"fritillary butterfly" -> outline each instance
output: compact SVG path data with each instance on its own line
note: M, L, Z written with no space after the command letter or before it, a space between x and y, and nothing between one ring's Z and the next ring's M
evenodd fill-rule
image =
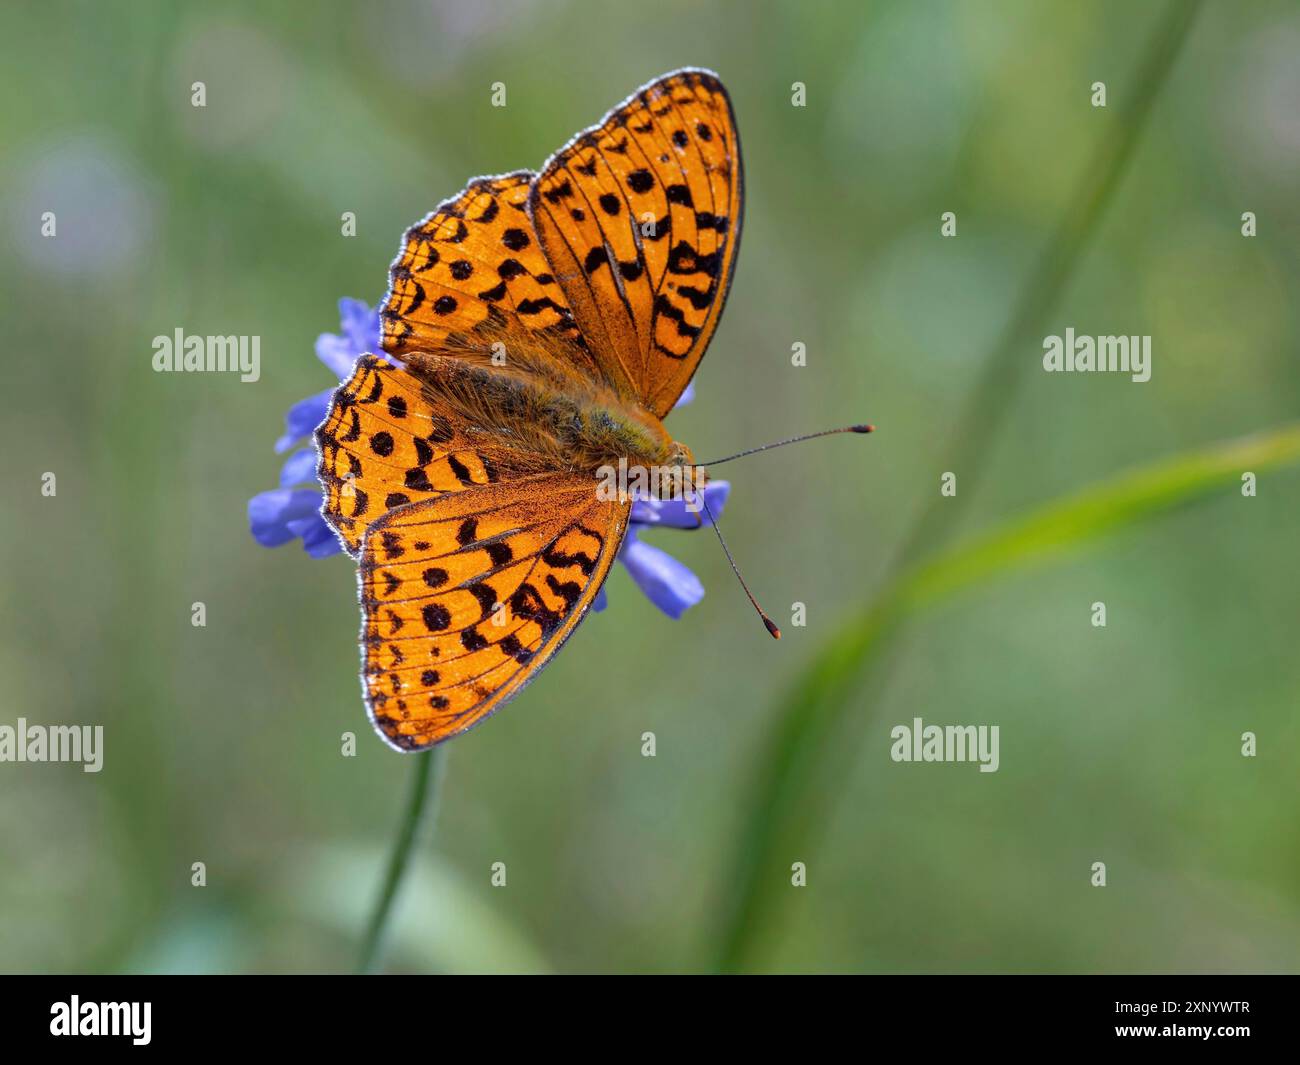
M743 202L742 154L731 102L719 78L706 70L682 69L650 82L551 157L541 169L476 179L406 233L381 313L384 355L364 354L334 395L328 416L316 432L326 517L359 565L363 696L373 724L387 743L401 750L422 750L469 729L513 697L544 667L582 619L610 569L627 527L630 503L594 492L596 470L621 460L644 467L689 466L692 453L668 434L661 422L690 381L721 316L739 248Z

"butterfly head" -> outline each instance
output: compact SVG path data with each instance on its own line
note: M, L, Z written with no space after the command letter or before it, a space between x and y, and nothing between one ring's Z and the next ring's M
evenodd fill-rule
M673 440L671 447L670 464L675 467L681 467L689 476L695 487L702 488L708 481L708 475L704 467L696 464L693 453L689 447L679 441Z
M693 454L688 446L674 439L669 444L664 468L657 477L652 478L650 493L653 497L663 500L678 499L690 499L703 490L709 479L706 470L695 463Z
M670 456L670 463L674 465L683 466L694 465L694 460L693 453L689 447L679 441L674 440L671 445Z

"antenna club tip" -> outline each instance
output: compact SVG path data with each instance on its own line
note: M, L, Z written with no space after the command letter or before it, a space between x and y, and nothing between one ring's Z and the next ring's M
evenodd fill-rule
M771 619L763 614L762 619L766 628L773 637L779 640L781 637L781 631Z
M856 425L851 428L852 432L864 434L875 432L875 428L874 424L866 423L864 424Z

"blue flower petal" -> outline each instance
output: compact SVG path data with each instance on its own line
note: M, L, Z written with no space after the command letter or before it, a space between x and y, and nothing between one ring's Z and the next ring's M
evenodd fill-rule
M342 547L337 537L325 520L318 512L308 517L289 522L288 526L295 535L302 538L304 550L313 558L323 558L341 552Z
M317 456L310 447L293 453L282 467L279 489L260 493L248 502L251 534L264 546L275 547L301 537L305 550L314 558L326 557L342 550L337 538L319 512L322 496L319 489L293 489L294 485L315 483ZM316 342L316 354L339 381L349 378L359 354L380 351L381 334L378 307L370 308L363 301L345 298L339 301L341 334L322 334ZM275 443L277 453L285 452L310 435L325 420L334 389L330 388L293 405L286 416L286 431Z
M687 529L693 529L712 524L707 513L702 508L692 511L685 499L661 500L634 500L630 514L630 521L637 524ZM714 518L722 514L730 489L729 481L708 482L704 490L704 498Z
M694 381L689 382L679 398L674 405L673 410L682 407L692 402L695 398Z
M312 559L322 559L342 552L343 548L337 536L322 519L320 523L318 533L311 537L304 536L304 549Z
M321 333L315 343L315 352L318 358L330 371L333 376L341 381L349 377L358 353L353 348L346 338L330 333Z
M371 309L364 301L348 298L341 298L339 302L340 321L343 334L349 343L355 356L364 353L380 353L381 333L378 305ZM340 377L347 376L346 370Z
M261 545L269 547L279 546L292 540L298 535L290 526L295 522L318 512L322 501L322 493L317 489L294 489L282 488L259 493L248 501L248 515L251 534Z
M697 576L684 565L666 553L639 540L634 529L629 529L619 556L640 589L662 611L674 619L680 618L684 612L703 598L704 589Z
M280 488L290 488L296 485L316 482L316 469L318 458L317 453L309 448L294 453L285 463L280 473Z
M603 584L592 601L591 609L596 612L600 612L606 609L608 602L605 588Z
M342 335L323 333L317 339L315 347L316 355L341 382L349 377L356 359L361 353L380 352L381 334L377 307L373 310L360 300L343 298L339 302Z
M294 404L286 415L286 431L276 442L275 447L276 453L282 453L312 433L324 420L328 412L330 399L335 391L331 388Z

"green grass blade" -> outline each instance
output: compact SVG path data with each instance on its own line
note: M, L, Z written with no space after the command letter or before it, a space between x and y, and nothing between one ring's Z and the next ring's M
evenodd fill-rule
M1135 70L1126 103L1116 109L1113 125L1102 139L1059 224L1027 282L1003 332L991 349L950 440L950 452L962 455L967 487L959 499L932 500L903 537L893 572L912 575L895 580L874 608L824 649L815 667L802 679L803 688L779 709L774 735L760 765L757 786L729 882L732 892L718 956L723 968L737 967L762 921L759 899L769 879L773 839L804 825L803 839L825 815L833 788L826 784L849 745L826 742L847 701L846 687L876 659L897 626L902 599L928 594L916 562L926 557L953 526L953 517L972 495L989 450L1023 378L1021 358L1025 343L1041 335L1043 322L1075 274L1128 168L1154 105L1196 21L1202 0L1171 0L1154 27ZM961 580L961 573L952 570L946 579ZM944 574L934 573L929 579L940 583Z
M1145 467L1141 467L1036 510L1028 516L1003 525L963 547L945 553L910 572L898 589L909 609L943 597L967 585L1040 562L1047 557L1197 499L1240 477L1247 470L1255 472L1294 462L1300 454L1300 424L1187 452Z
M1300 463L1300 422L1250 437L1223 442L1120 474L1008 522L966 544L948 550L905 571L868 610L849 623L800 676L777 711L775 730L731 879L737 901L718 956L721 969L740 968L761 930L771 921L771 892L786 885L793 840L804 857L836 791L854 745L843 738L847 725L863 723L861 692L874 665L903 622L924 608L962 591L1042 562L1216 493L1237 488L1243 471L1259 473Z

